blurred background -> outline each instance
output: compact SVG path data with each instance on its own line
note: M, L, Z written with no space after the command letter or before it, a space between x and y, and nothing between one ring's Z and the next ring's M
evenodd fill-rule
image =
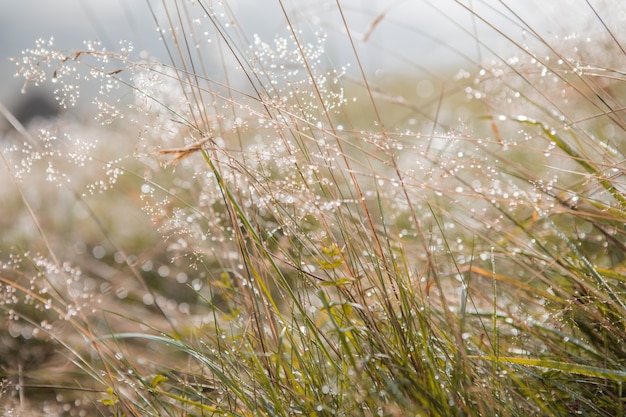
M461 68L472 70L494 52L505 56L507 49L515 51L510 42L532 42L533 34L518 23L520 16L543 36L565 35L574 31L588 31L587 24L599 25L598 19L590 19L589 5L593 6L617 34L626 21L626 5L618 1L561 0L546 2L521 0L504 2L490 0L442 1L412 0L371 0L367 1L343 0L341 4L362 62L368 73L421 71L439 73L444 70L454 73ZM21 2L0 1L0 101L13 111L18 111L30 97L51 97L51 85L30 89L28 98L20 94L23 80L14 78L15 64L8 59L19 54L25 49L34 47L36 39L54 37L56 48L72 50L82 49L85 40L98 40L109 50L118 50L120 40L132 40L137 52L144 50L157 57L167 59L158 37L153 16L163 17L161 1L96 0L26 0ZM306 2L286 0L283 5L294 21L310 28L322 27L328 32L327 53L334 64L342 65L353 57L334 1L315 0ZM225 10L229 10L240 20L234 23L251 37L256 33L266 42L285 29L285 19L278 0L233 0L226 3ZM482 19L474 17L468 10L474 9ZM478 45L474 38L477 34L484 45ZM202 3L210 8L214 2L206 0ZM505 35L499 34L490 25L498 27ZM486 26L481 19L491 23Z

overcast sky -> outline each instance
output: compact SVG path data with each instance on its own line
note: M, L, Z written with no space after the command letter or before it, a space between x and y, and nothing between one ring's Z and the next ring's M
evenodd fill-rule
M99 39L108 49L115 49L121 39L130 39L140 49L145 49L158 56L162 52L146 0L0 0L0 100L11 101L19 93L21 82L13 78L14 65L7 60L9 56L19 55L21 50L34 46L35 39L54 37L59 48L79 49L83 40ZM481 38L500 50L511 48L504 37L497 35L478 21L473 21L469 14L452 0L343 0L342 4L355 38L361 41L377 17L383 17L367 41L372 48L364 48L362 57L370 69L401 66L399 62L393 60L393 54L402 55L433 69L447 65L463 65L459 56L428 37L441 41L472 59L477 59L478 49L466 30L472 30L476 22ZM585 0L517 0L507 2L526 20L545 34L572 31L582 27L591 15ZM276 0L231 0L229 3L249 34L258 33L267 40L285 27ZM287 6L295 4L305 10L309 23L323 25L330 34L329 52L334 60L342 60L343 55L350 53L344 44L332 39L346 39L338 22L335 1L313 0L283 0ZM506 29L513 37L522 38L522 28L507 19L512 17L496 0L467 0L482 16ZM605 18L621 30L626 26L626 6L623 1L599 1L591 4L614 4ZM376 45L390 53L384 58L376 52ZM161 2L153 1L156 9Z

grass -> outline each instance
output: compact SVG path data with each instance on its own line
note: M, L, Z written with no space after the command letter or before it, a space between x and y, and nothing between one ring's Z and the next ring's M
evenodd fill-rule
M79 80L101 86L93 101L97 124L61 119L25 129L17 122L1 155L4 168L2 202L10 214L3 218L1 285L1 408L6 415L115 415L120 416L247 415L445 416L624 415L626 278L626 207L622 104L624 52L608 8L579 5L590 18L588 33L549 38L511 9L502 9L508 20L490 19L491 11L456 4L470 17L469 31L483 59L447 78L406 59L412 71L384 76L373 74L361 55L393 21L393 10L369 16L370 28L360 37L350 23L358 11L332 5L327 28L339 28L348 47L344 64L328 58L323 31L304 9L279 7L288 28L270 41L249 35L229 6L172 1L150 11L161 34L170 62L147 58L124 43L119 52L108 52L95 42L80 50L58 51L52 42L41 41L16 62L27 83L54 82L61 105L72 107L79 98ZM489 29L509 44L510 57L494 52L482 31ZM506 28L524 29L524 44ZM391 45L381 53L395 55Z

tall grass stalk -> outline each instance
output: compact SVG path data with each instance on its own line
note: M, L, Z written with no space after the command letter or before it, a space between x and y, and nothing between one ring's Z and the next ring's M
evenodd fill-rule
M1 408L8 415L115 415L119 416L250 415L441 416L624 415L626 279L626 194L623 133L624 49L608 2L603 7L582 1L575 5L590 18L580 34L546 29L512 5L451 2L449 8L423 3L441 13L464 12L469 24L450 22L473 40L478 58L456 51L465 62L450 77L390 45L379 46L379 35L398 27L402 3L377 13L338 1L316 11L278 0L274 5L284 27L270 40L248 32L233 2L146 1L169 60L157 60L125 43L115 53L92 41L79 50L58 50L52 41L40 41L15 62L26 84L54 83L60 106L73 107L81 100L79 86L83 80L100 86L94 98L96 125L66 118L25 128L1 107L0 111L17 128L6 135L2 161L7 173L1 202L9 214L1 220L0 306L5 315L0 346ZM367 57L371 51L405 63L404 73L377 72ZM495 49L486 33L492 33L509 48ZM412 27L406 31L418 41L431 37ZM365 31L354 23L361 14L369 21Z

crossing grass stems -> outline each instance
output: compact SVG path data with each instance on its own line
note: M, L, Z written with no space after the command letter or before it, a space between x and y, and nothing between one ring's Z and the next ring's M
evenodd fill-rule
M169 1L147 4L168 56L164 62L135 51L129 42L113 53L94 41L77 50L60 50L43 39L15 61L26 86L52 82L61 107L79 104L81 82L100 86L92 101L96 124L60 117L52 124L21 126L3 106L0 110L14 126L1 153L5 176L3 233L0 278L3 339L0 343L1 408L6 415L89 415L144 416L207 415L484 416L573 415L624 416L626 277L626 183L623 104L625 56L619 30L608 14L611 8L578 2L589 18L588 32L546 35L506 5L503 23L460 1L455 4L467 14L480 61L459 52L465 66L449 76L402 56L409 69L404 74L378 75L361 59L367 47L377 48L376 34L395 24L393 8L368 16L370 24L363 34L350 24L356 12L339 1L325 8L327 27L322 27L306 9L276 1L286 29L271 39L250 35L228 3ZM507 54L493 50L482 32L486 27L508 42ZM348 52L332 59L326 44L340 33ZM376 52L391 57L397 53L387 44ZM426 78L430 93L414 87Z

